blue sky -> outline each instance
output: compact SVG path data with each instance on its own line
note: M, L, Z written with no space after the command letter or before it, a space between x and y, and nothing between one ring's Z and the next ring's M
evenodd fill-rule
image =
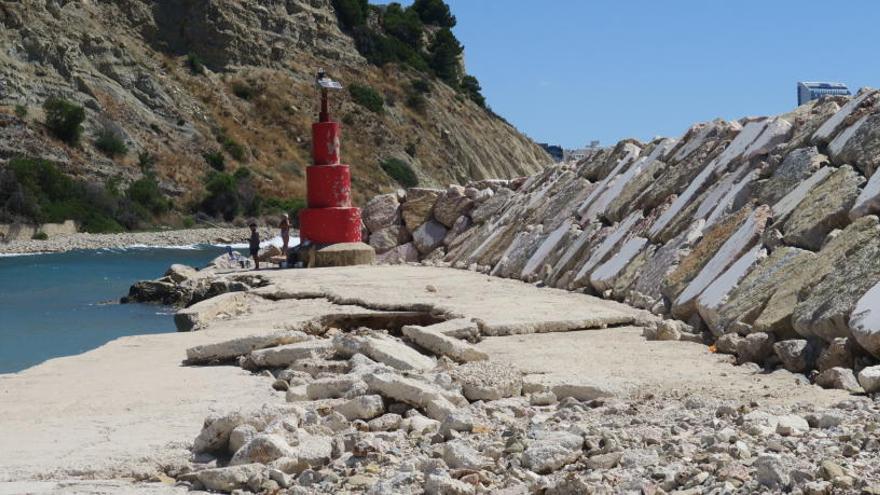
M845 82L853 91L863 86L880 87L880 66L877 55L880 2L871 0L831 2L778 0L629 0L446 0L459 21L454 31L465 46L467 70L479 79L491 107L532 138L577 148L595 138L607 145L629 136L645 140L658 135L678 136L696 121L782 113L796 106L796 81L800 80L824 80Z

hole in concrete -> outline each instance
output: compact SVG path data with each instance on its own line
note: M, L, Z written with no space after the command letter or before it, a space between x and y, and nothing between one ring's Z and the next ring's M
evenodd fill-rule
M390 334L399 336L403 326L412 325L426 326L440 323L447 320L445 316L423 311L388 311L379 313L373 312L368 313L338 314L326 315L320 318L319 325L323 326L325 331L329 328L337 328L346 332L364 327L376 330L387 330Z

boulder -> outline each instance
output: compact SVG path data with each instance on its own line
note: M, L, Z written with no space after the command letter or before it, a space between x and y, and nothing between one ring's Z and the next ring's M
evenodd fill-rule
M808 294L809 289L834 270L834 265L841 261L864 245L874 243L880 232L877 216L868 216L860 219L849 226L828 242L816 256L799 256L791 261L784 277L773 276L773 278L782 282L774 292L753 324L754 330L788 334L794 329L792 315L801 294ZM806 329L802 329L797 332L805 337L813 337L811 333L800 333Z
M834 172L822 183L810 191L784 224L782 230L786 244L817 251L823 246L826 237L832 230L845 227L849 222L849 212L860 193L860 187L866 180L851 167L845 164Z
M532 433L533 438L523 453L522 458L523 466L539 474L548 474L558 470L566 465L576 461L582 454L584 440L579 434L562 431L540 431Z
M444 444L442 451L442 458L446 465L453 469L462 469L478 471L486 468L492 465L492 461L485 457L464 441L458 440L454 440Z
M378 263L391 264L413 263L419 261L419 252L412 242L407 243L396 247L384 253L377 255L376 259Z
M188 301L186 294L174 283L169 279L164 280L153 280L139 281L133 284L130 288L127 296L122 302L131 302L154 303L171 306L180 306L185 305Z
M383 401L381 396L377 395L365 395L363 396L354 398L334 407L334 410L340 413L350 421L359 420L369 421L383 414L385 410Z
M862 369L858 375L858 381L860 385L865 391L867 393L876 393L880 392L880 366L871 366Z
M369 245L373 247L378 255L385 253L398 246L409 242L412 238L408 230L402 225L390 225L370 234L369 239Z
M440 223L433 220L429 220L421 225L413 231L413 243L420 254L427 254L439 247L443 245L443 241L447 233L447 228Z
M817 346L811 344L809 341L801 339L791 339L777 342L773 345L774 351L781 361L785 369L794 373L804 373L814 368L818 352Z
M428 221L431 217L434 205L443 191L437 189L419 188L412 188L407 190L406 200L401 207L403 222L410 231L415 231L419 226Z
M834 338L821 352L817 361L817 367L820 372L834 367L853 368L855 360L853 342L847 338Z
M433 215L436 220L447 228L451 228L459 217L470 212L474 205L474 201L465 194L465 188L457 185L452 185L441 195L440 195L434 205Z
M476 225L483 223L490 218L501 211L514 196L514 192L508 189L498 189L494 195L471 211L470 216Z
M762 260L728 293L720 306L714 308L700 307L700 314L714 332L721 332L737 321L753 326L773 295L784 289L796 275L817 256L812 252L792 247L783 246L774 250L770 256ZM755 330L782 335L791 332L791 324L788 318L772 321L766 320Z
M791 414L787 415L778 416L778 421L776 431L779 435L786 436L801 436L808 432L810 428L808 421L798 415Z
M467 231L473 224L473 222L469 216L461 215L454 223L447 233L442 244L448 248L457 245L459 237Z
M865 176L871 177L880 166L880 112L871 114L866 114L857 120L848 128L839 134L828 146L830 156L835 164L851 164L858 168Z
M435 474L432 473L427 476L424 486L424 491L425 495L473 495L476 489L474 485L460 481L447 475Z
M165 273L165 277L169 277L174 283L181 283L197 276L198 272L195 268L181 264L172 264Z
M716 340L715 345L716 351L723 354L736 355L739 344L743 339L743 337L736 333L728 333L721 336Z
M850 336L849 319L860 299L875 285L880 281L880 231L876 228L877 218L869 215L852 224L867 223L875 226L862 244L844 243L852 246L850 251L844 252L833 265L829 273L804 296L794 309L792 316L793 326L798 333L804 336L817 336L830 342L833 338ZM844 231L832 241L825 249L837 250L837 240L848 233ZM808 268L814 272L823 267L812 265Z
M195 475L198 480L207 490L228 493L238 489L243 489L247 488L248 482L252 477L260 475L266 468L263 464L248 464L228 467L207 469L196 472Z
M774 353L774 339L771 334L763 333L753 333L748 335L738 342L737 347L737 355L739 363L752 362L762 364Z
M751 274L756 265L760 264L767 256L767 251L758 244L743 254L726 270L707 287L697 299L696 305L699 315L715 335L721 335L732 322L729 318L729 312L722 312L722 308L731 302L731 295L742 287L742 280Z
M853 206L849 213L849 218L854 221L866 215L880 213L880 174L874 173L855 201Z
M680 319L687 320L697 309L697 300L706 288L760 239L770 217L770 209L766 205L755 209L750 216L746 218L741 226L729 236L705 264L699 272L687 285L674 301L672 308L672 314ZM707 242L709 234L702 242Z
M510 365L495 361L475 361L460 366L452 370L451 374L454 380L461 384L463 393L467 399L472 401L483 400L497 400L520 395L522 388L522 375L518 369Z
M378 362L383 363L396 369L404 371L419 370L417 371L434 369L436 363L433 359L420 353L403 343L386 337L360 336L348 334L339 334L332 341L332 345L338 354L344 357L350 357L356 354L362 354Z
M372 233L377 232L387 227L400 223L401 217L401 210L397 195L392 193L377 196L370 200L364 207L362 211L362 219L368 230Z
M472 345L456 338L450 337L434 329L418 326L403 326L402 331L403 335L409 340L421 348L438 356L445 356L459 362L466 362L484 360L489 359L488 354Z
M231 432L237 427L246 422L246 417L241 412L234 412L221 416L207 418L204 426L194 441L192 449L194 454L221 452L227 449Z
M628 301L641 308L648 309L656 302L662 300L663 295L661 289L668 276L677 269L682 259L688 256L696 243L701 239L704 224L704 220L699 220L667 243L659 247L640 269L637 277L632 287Z
M861 393L863 391L851 369L836 367L825 370L816 377L816 384L824 388L837 389L846 390L853 393Z
M880 358L880 283L877 283L859 299L850 317L849 326L853 336L859 344L876 358Z
M802 182L806 180L828 162L828 158L818 152L817 148L813 146L793 150L786 155L781 164L774 169L772 175L767 179L756 184L753 195L759 204L775 204L793 190Z
M292 457L293 453L293 449L286 443L284 439L276 435L266 434L257 435L238 450L229 462L231 466L252 464L256 463L263 464L267 464L281 457Z

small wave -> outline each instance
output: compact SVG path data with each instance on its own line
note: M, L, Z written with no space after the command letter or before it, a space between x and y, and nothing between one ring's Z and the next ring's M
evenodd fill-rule
M270 246L274 246L280 248L283 246L283 240L279 235L273 238L260 243L260 247L263 248ZM213 246L220 247L226 247L227 245L235 249L249 249L249 243L235 243L233 244L213 244ZM291 236L289 240L289 246L294 246L300 243L299 237L295 236Z
M50 252L25 252L23 253L0 253L0 258L13 257L30 256L34 256L46 254L53 254Z

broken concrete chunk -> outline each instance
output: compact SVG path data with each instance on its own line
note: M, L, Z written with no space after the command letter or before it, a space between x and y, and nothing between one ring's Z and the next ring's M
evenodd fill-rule
M434 368L436 363L433 359L422 354L401 342L386 337L360 336L349 334L341 334L333 338L332 346L340 356L349 357L359 353L374 360L402 371L415 370L429 370Z
M378 417L384 413L384 403L381 396L377 395L366 395L354 398L340 405L334 407L334 410L340 413L350 421L358 419L368 421Z
M249 353L255 350L282 345L297 343L309 340L314 338L300 331L290 330L284 330L265 335L253 335L234 339L222 342L197 346L187 349L187 364L202 364L214 361L224 362Z
M328 355L331 351L333 347L331 341L323 339L314 340L253 351L249 356L249 360L255 367L270 368L276 368L287 367L302 359L322 357Z
M224 315L229 316L237 314L245 309L248 296L246 292L227 292L195 304L187 308L179 310L175 315L174 319L177 331L184 332L199 330L209 322Z
M412 326L403 326L402 331L403 335L409 340L421 348L438 356L445 356L459 362L466 362L484 360L488 359L488 355L474 346L458 339L444 335L430 327Z
M494 361L476 361L459 366L451 372L452 378L461 384L464 395L471 401L484 400L495 400L520 395L522 388L522 375L518 369L510 365Z

